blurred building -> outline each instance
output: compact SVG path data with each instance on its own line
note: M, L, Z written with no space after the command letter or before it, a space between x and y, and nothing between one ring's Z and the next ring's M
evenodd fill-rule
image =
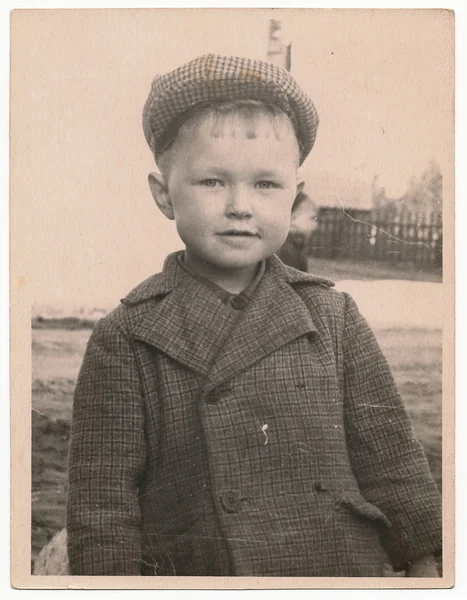
M270 19L269 26L269 34L267 50L267 60L289 71L291 70L291 43L287 44L284 40L281 21Z

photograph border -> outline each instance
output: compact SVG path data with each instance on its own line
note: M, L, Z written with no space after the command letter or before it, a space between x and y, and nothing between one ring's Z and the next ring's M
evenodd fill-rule
M30 317L25 327L25 317L31 314L30 290L12 259L10 270L11 311L10 324L11 346L11 399L22 399L10 404L11 434L11 514L10 542L11 546L11 582L14 587L24 589L188 589L367 589L450 588L454 582L454 459L455 450L454 433L455 355L454 287L455 277L454 246L454 137L452 147L452 170L443 174L443 284L446 295L443 329L443 420L442 424L443 504L443 576L438 580L425 580L401 578L340 578L235 577L223 578L201 577L124 577L46 576L30 575L30 553L25 551L25 541L30 541L31 441L31 427L30 423L31 399L30 380L22 374L31 372L31 355L24 350L31 347ZM23 251L22 240L17 225L11 228L11 249ZM15 180L10 181L11 219L17 224L19 220L14 208ZM15 77L13 50L11 79ZM11 141L13 145L15 132L11 131Z

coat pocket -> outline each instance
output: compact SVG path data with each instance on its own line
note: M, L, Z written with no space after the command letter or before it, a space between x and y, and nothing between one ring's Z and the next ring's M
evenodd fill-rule
M389 528L391 527L391 523L385 514L376 506L368 502L359 494L355 493L349 494L342 494L338 507L340 509L348 510L353 513L361 517L377 522L379 522Z
M334 546L337 557L336 561L340 566L335 572L342 576L353 576L376 577L383 576L388 560L385 548L391 527L390 519L376 506L368 502L357 492L340 493L335 505L334 520Z

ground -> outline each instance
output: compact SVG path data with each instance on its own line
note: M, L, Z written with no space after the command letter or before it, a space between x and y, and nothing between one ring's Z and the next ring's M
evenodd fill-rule
M424 269L409 265L399 266L390 266L383 261L371 260L367 260L361 261L353 259L328 259L312 257L308 259L308 270L314 274L329 278L334 281L347 280L403 280L427 282L442 282L441 269L437 268Z
M91 331L89 324L84 323L81 329L74 322L71 329L66 329L55 322L52 329L43 323L32 331L32 543L31 556L32 562L40 550L65 524L66 465L73 392L76 379L86 344ZM410 319L402 319L403 325L386 322L374 323L369 319L391 367L400 392L413 421L415 433L424 446L434 478L441 489L441 429L442 401L441 390L442 367L441 329L435 319L420 326L421 321L416 319L417 310ZM311 269L335 280L343 279L352 281L366 279L373 281L373 290L376 294L378 286L377 277L368 275L373 272L367 269L365 273L342 268L340 274L333 264L326 269ZM391 287L394 302L403 302L402 293L407 294L407 283L394 281ZM361 290L362 311L365 315L365 300L368 296L365 286L357 286L355 291ZM432 277L427 285L435 285ZM410 298L404 304L411 305ZM426 297L433 298L432 292ZM396 279L401 277L397 272Z

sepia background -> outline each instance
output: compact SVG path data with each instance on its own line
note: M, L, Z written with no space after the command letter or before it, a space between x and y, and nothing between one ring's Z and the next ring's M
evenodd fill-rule
M160 269L166 254L181 247L173 223L164 219L151 200L146 176L155 167L141 128L141 112L153 77L204 53L234 54L283 63L313 99L321 119L316 145L302 169L308 203L295 222L301 244L291 241L288 258L299 260L302 267L335 280L338 288L351 293L376 333L390 363L437 482L441 489L442 387L442 337L448 295L442 283L443 195L452 188L453 156L453 21L447 11L273 10L236 9L154 10L137 9L122 11L17 11L12 14L12 51L11 126L14 133L11 150L12 229L21 241L12 248L13 288L22 307L30 306L32 391L31 570L40 551L63 528L66 487L66 459L73 390L86 343L96 319L106 314L137 283Z

